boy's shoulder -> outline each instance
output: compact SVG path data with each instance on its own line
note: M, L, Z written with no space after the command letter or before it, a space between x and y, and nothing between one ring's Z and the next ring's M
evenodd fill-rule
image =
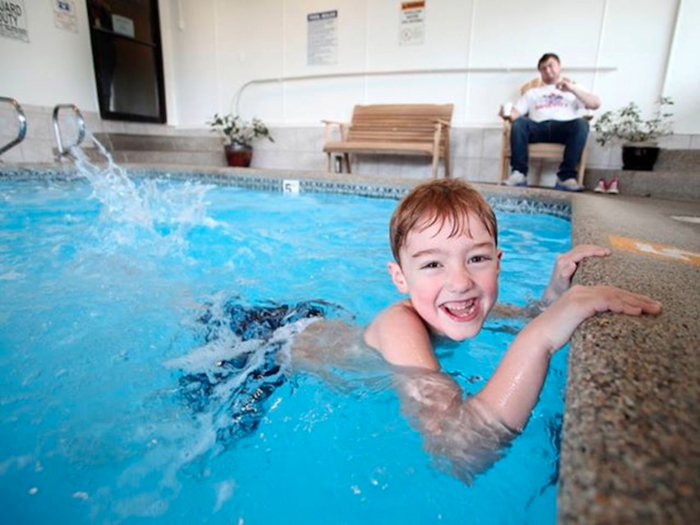
M422 319L409 300L401 300L389 306L377 315L367 328L365 335L366 340L369 334L384 335L394 330L399 330L411 327L413 323L425 329L425 326ZM409 326L405 325L409 322Z
M439 366L432 350L429 330L424 321L408 300L404 300L393 304L384 310L370 323L364 334L364 343L380 352L387 361L395 365L418 367L437 370Z

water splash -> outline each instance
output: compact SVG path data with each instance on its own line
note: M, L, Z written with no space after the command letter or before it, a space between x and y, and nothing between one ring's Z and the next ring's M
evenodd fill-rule
M115 162L110 154L90 132L89 135L106 162L98 164L92 162L81 148L75 146L71 150L79 177L85 178L92 187L91 197L101 203L101 230L96 234L104 240L103 246L141 245L150 241L159 244L165 243L174 246L186 245L186 236L191 229L198 226L214 228L221 224L207 215L206 195L215 186L186 181L182 185L166 187L162 181L146 179L137 185L129 176L126 170Z

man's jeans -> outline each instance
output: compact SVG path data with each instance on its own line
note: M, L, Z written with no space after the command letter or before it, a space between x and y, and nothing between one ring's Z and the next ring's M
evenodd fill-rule
M583 119L577 119L569 121L559 121L551 120L540 122L536 122L526 117L521 117L512 122L511 135L511 168L527 175L528 171L528 143L557 143L565 145L564 157L557 175L560 180L575 178L577 174L577 167L586 144L589 127L588 122Z

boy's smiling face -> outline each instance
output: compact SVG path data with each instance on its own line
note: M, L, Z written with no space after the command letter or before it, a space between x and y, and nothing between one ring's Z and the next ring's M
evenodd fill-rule
M409 294L411 304L433 333L446 336L453 340L460 341L476 336L497 299L501 252L497 249L494 239L477 216L470 213L464 230L452 235L454 224L450 221L438 222L422 230L416 229L408 233L405 244L400 248L400 264L389 262L389 269L394 283L400 292Z

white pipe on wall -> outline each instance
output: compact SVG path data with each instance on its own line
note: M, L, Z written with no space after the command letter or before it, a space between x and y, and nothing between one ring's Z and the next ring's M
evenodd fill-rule
M287 77L283 76L251 80L244 83L236 92L232 100L231 106L235 114L239 114L239 101L245 89L250 85L282 82L339 78L402 75L429 74L458 74L481 73L519 73L532 71L533 67L517 67L513 68L499 67L493 68L483 67L424 69L412 70L379 71L371 72L355 72L292 76ZM583 72L606 73L616 71L617 67L567 67L567 71L576 72Z

